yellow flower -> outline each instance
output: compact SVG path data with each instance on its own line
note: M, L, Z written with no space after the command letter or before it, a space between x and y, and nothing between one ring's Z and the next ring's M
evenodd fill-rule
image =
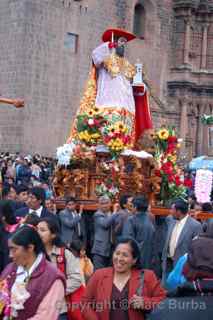
M108 132L112 134L115 133L116 129L114 125L111 125L108 130L110 131Z
M117 122L114 124L115 130L119 132L125 133L129 130L128 129L123 122L119 121L120 122Z
M94 133L90 136L94 139L96 139L100 138L100 134L98 133Z
M91 136L87 130L83 131L78 134L80 140L82 140L88 142L90 141L92 137Z
M94 116L94 109L90 109L88 112L88 115L91 116L89 117Z
M91 108L88 112L88 114L91 118L91 116L94 116L100 113L101 112L99 108L97 107L93 107L95 108Z
M121 139L117 138L116 139L109 141L108 145L112 150L116 151L120 151L124 149L124 145Z
M158 134L158 137L162 140L167 140L169 136L169 134L168 130L164 129L160 129L157 134Z
M98 114L102 111L97 107L94 107L93 109L94 115Z

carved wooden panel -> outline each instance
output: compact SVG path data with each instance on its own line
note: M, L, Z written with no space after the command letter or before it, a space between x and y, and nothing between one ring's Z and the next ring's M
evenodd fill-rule
M109 154L97 154L93 165L85 168L81 167L77 169L77 162L73 168L66 169L59 166L55 172L53 184L56 195L60 197L72 196L80 200L87 200L96 201L97 199L96 186L104 183L105 185L110 184L119 188L119 194L130 194L134 195L138 194L145 193L152 198L154 194L159 192L160 188L160 180L153 175L156 164L153 158L144 159L140 159L133 157L121 156L116 163L110 160Z

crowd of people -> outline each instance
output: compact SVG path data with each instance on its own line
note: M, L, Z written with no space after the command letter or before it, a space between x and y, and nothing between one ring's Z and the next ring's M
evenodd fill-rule
M110 198L102 195L98 200L98 210L94 213L85 212L83 206L78 206L75 198L69 196L65 200L65 209L57 210L52 186L53 174L56 164L55 160L36 155L23 157L18 154L12 155L8 153L0 155L1 190L0 214L0 319L38 320L77 319L95 320L120 319L129 320L144 319L156 320L164 319L201 319L210 319L213 315L211 300L213 293L213 222L211 218L203 222L193 219L188 210L197 206L191 183L188 201L176 199L171 204L171 216L153 216L146 195L122 195L116 205L112 205ZM201 208L207 212L212 212L212 203L205 203Z

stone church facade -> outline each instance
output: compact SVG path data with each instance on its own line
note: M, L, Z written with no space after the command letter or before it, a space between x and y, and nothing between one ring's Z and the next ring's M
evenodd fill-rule
M99 44L103 31L110 27L120 27L136 33L138 38L128 44L127 56L132 63L140 61L144 64L144 68L151 87L150 104L155 127L167 124L176 126L183 141L182 148L182 158L205 154L213 155L213 128L205 126L200 121L202 114L213 114L213 0L67 0L0 0L0 94L9 97L20 97L25 99L26 107L22 110L16 110L8 106L0 105L0 150L27 153L39 152L45 155L54 155L56 147L64 143L77 110L91 64L91 51Z

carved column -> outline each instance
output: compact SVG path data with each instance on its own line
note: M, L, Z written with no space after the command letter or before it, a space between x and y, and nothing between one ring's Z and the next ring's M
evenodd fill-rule
M206 69L207 67L207 48L208 42L207 44L208 40L208 29L209 25L207 24L206 23L203 27L202 44L202 50L201 65L201 69Z
M186 137L188 129L188 119L187 115L188 107L188 100L184 98L184 99L181 100L181 109L180 126L180 137L182 140L181 149L181 153L184 154L186 150Z
M190 32L191 34L190 25L190 20L186 19L185 22L186 26L185 31L184 48L184 64L189 64L189 59L190 43Z

